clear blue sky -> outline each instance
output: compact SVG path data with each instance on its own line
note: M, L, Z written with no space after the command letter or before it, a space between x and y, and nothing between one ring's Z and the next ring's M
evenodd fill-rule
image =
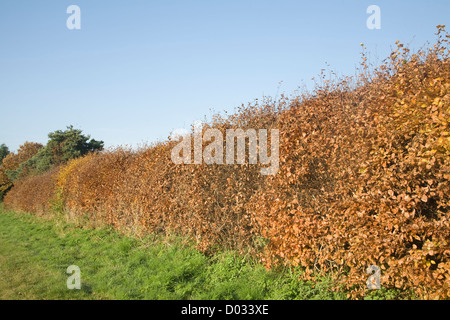
M104 140L107 147L125 144L133 146L166 138L172 130L189 126L193 121L211 115L211 109L217 111L231 110L264 95L275 95L282 80L280 91L290 95L300 86L311 88L313 77L329 64L331 69L340 74L352 75L360 60L361 42L365 43L375 62L386 58L396 40L410 44L410 49L416 49L433 40L437 24L446 24L450 30L450 0L411 1L349 0L318 1L256 0L199 1L77 0L0 0L0 143L6 143L13 152L25 141L46 143L48 133L72 124L94 138ZM66 28L67 8L71 3L81 7L81 30L70 30ZM371 30L366 27L367 7L374 4L381 8L381 30Z

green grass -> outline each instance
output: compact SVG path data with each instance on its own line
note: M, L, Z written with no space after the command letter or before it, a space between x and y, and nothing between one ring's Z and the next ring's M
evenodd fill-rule
M346 293L337 293L330 290L330 280L325 278L316 283L299 281L300 273L288 270L268 271L256 262L239 257L231 252L224 252L208 258L179 238L154 238L137 239L128 237L108 228L88 229L61 220L50 220L23 213L19 214L5 210L0 206L0 299L192 299L345 299ZM69 265L77 265L81 270L81 290L68 290L66 283L68 276L65 271Z

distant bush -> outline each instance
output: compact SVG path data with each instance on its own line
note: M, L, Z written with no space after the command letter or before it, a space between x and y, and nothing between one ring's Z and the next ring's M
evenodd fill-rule
M309 278L328 273L335 277L336 288L343 286L352 290L354 297L362 297L366 289L367 267L375 264L382 269L381 284L387 290L413 290L421 298L450 298L450 227L449 223L450 189L450 67L448 37L439 25L438 39L433 48L412 54L400 44L385 63L371 72L364 58L359 79L344 78L339 81L323 80L313 93L288 99L284 96L275 101L268 99L238 109L236 113L225 117L215 116L201 130L213 127L224 132L229 128L280 129L280 170L275 176L261 176L260 165L175 165L169 156L176 141L168 140L134 152L122 148L100 153L93 153L71 161L51 173L23 180L5 197L5 203L15 209L35 211L59 197L60 204L72 215L86 215L109 223L122 230L136 234L147 232L179 233L195 239L199 250L212 254L216 248L229 248L257 255L269 267L283 264L302 267Z

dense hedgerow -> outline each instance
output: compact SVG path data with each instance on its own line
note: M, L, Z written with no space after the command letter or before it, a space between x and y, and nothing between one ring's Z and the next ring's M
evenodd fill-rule
M56 180L58 169L54 169L44 173L42 175L29 177L15 182L14 186L7 194L4 201L7 205L18 210L32 212L37 214L44 215L52 210L52 206L56 196L55 192Z
M280 129L280 170L275 176L261 176L260 165L174 165L170 156L176 141L168 140L135 152L121 148L90 155L73 160L53 172L21 181L6 195L5 204L17 210L34 211L61 208L73 215L83 215L106 222L130 233L162 232L183 234L196 239L199 249L207 253L219 248L229 248L258 255L268 267L280 264L301 265L309 278L322 272L336 274L336 287L343 284L354 292L355 297L362 295L366 284L368 266L377 264L381 269L383 287L412 290L422 298L450 298L450 227L449 223L450 189L450 69L448 37L439 25L437 42L432 48L412 54L400 44L383 65L369 72L364 58L363 69L359 78L325 82L309 95L258 102L238 109L236 113L225 117L215 116L202 130L212 127L224 131L229 128Z

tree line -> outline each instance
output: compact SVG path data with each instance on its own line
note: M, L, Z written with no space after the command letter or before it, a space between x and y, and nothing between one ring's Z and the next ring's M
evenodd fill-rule
M16 152L11 152L4 143L0 145L0 200L12 187L15 181L22 179L26 177L40 174L66 162L71 159L83 156L91 152L97 152L103 150L104 146L104 142L99 140L91 139L90 135L83 135L82 130L76 129L72 126L67 126L65 130L58 130L48 134L49 139L46 145L39 143L26 141Z

